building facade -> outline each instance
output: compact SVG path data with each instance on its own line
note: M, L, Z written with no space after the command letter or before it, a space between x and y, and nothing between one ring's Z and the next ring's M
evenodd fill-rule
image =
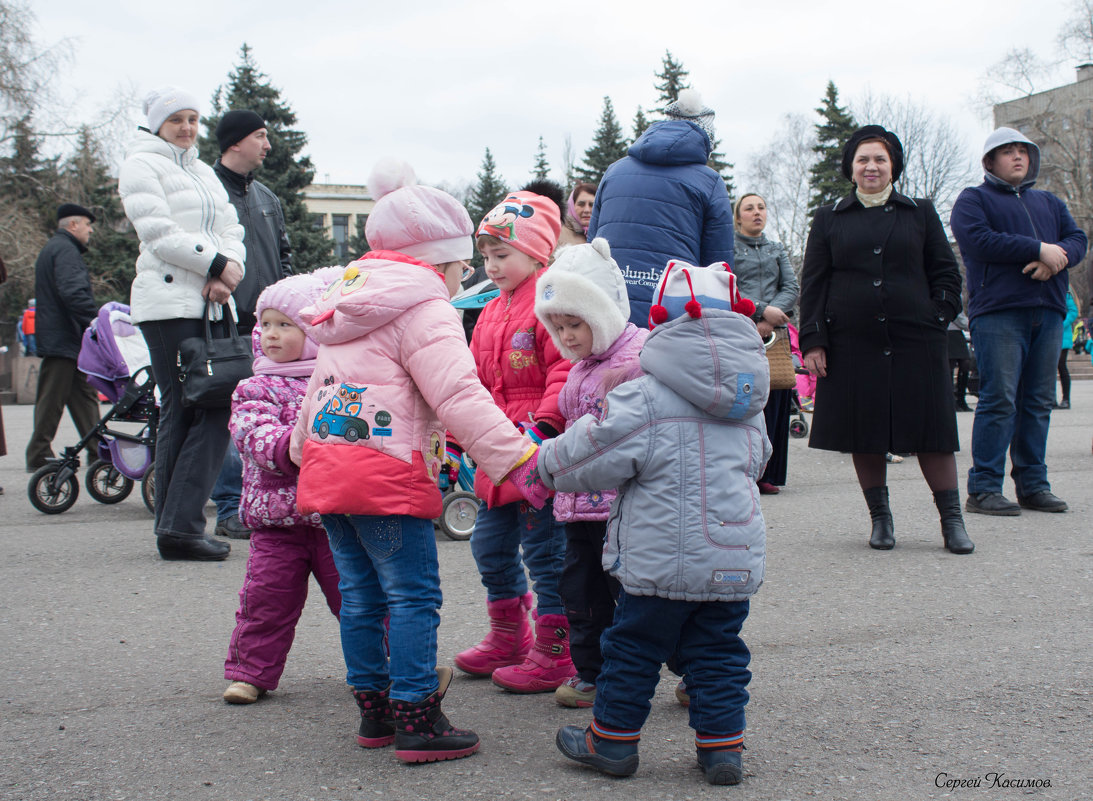
M314 228L324 228L334 242L334 258L336 262L344 264L361 256L363 252L353 252L362 248L352 248L352 241L358 237L363 241L364 224L375 203L365 185L321 184L313 183L303 190L305 204L311 216Z

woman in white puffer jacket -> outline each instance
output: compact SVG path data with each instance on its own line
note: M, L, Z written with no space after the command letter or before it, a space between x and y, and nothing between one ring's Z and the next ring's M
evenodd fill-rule
M180 340L203 335L206 298L217 304L230 303L231 293L243 276L244 231L223 187L211 168L197 159L198 104L193 95L169 86L150 93L143 103L149 126L138 130L119 173L119 190L125 210L141 242L131 294L131 313L149 347L152 372L160 393L160 414L155 461L156 497L155 531L160 555L165 559L221 560L227 557L231 547L205 536L204 506L218 473L229 441L228 422L231 409L201 409L182 407L179 396L177 354Z

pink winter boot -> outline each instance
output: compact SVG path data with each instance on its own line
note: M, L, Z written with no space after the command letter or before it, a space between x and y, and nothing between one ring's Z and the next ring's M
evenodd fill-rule
M569 624L565 615L552 614L536 618L536 642L522 664L496 669L492 676L494 683L510 691L520 693L536 693L553 691L576 673L569 651Z
M490 625L490 631L482 642L462 652L455 657L454 662L460 670L473 675L490 675L498 668L521 663L527 655L532 645L532 637L527 614L533 603L532 593L526 595L487 603Z

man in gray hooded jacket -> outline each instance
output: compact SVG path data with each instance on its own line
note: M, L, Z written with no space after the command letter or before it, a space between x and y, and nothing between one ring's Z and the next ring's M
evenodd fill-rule
M1066 512L1067 504L1051 492L1046 466L1046 447L1068 283L1068 267L1076 266L1086 254L1087 240L1062 201L1049 192L1032 189L1040 169L1040 151L1032 141L1013 128L999 128L986 139L983 158L984 183L962 191L951 212L951 227L966 266L970 330L980 378L980 391L972 429L972 465L968 475L966 510L970 512L1007 516L1020 514L1022 508L1045 512ZM1002 495L1007 448L1010 454L1017 504Z

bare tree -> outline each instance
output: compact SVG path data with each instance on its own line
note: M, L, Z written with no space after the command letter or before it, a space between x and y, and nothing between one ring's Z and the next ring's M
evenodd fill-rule
M1063 26L1058 35L1058 43L1061 50L1068 56L1081 64L1093 62L1093 0L1074 0L1071 5L1072 13Z
M957 128L950 119L909 98L902 99L889 95L867 92L860 100L850 103L855 117L864 124L878 124L896 133L904 146L904 171L900 181L899 191L907 196L927 198L933 201L943 221L947 222L952 205L960 191L977 180L979 171L974 153L970 151Z
M800 271L811 220L808 212L810 201L809 177L811 168L818 158L814 150L816 142L815 127L810 119L800 114L786 114L779 132L766 148L750 157L744 175L746 182L740 186L739 196L752 192L762 195L768 204L768 227L785 248L796 272Z

